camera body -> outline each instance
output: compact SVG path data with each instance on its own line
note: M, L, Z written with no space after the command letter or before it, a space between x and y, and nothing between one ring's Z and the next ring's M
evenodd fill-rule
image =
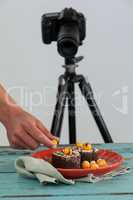
M85 19L84 15L71 8L66 8L60 12L56 13L48 13L43 15L42 18L41 24L42 28L42 39L45 44L49 44L53 41L57 41L57 49L61 56L66 57L73 57L77 52L79 45L82 45L82 41L85 39L86 31L86 26Z

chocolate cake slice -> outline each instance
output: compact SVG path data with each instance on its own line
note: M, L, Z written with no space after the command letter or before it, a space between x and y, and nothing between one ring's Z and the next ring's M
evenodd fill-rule
M97 150L96 152L93 148L92 150L82 150L80 151L81 157L81 162L86 161L84 160L91 162L92 161L96 161L98 159L97 152Z
M98 159L98 153L97 155L98 149L94 148L93 148L91 144L87 143L82 144L81 146L80 142L77 146L76 144L76 147L80 153L81 157L81 162L86 161L90 161L88 162L95 161Z
M59 168L71 169L72 168L80 168L81 157L79 152L75 151L72 151L71 154L66 154L62 151L58 152L54 152L52 156L52 163L54 167Z

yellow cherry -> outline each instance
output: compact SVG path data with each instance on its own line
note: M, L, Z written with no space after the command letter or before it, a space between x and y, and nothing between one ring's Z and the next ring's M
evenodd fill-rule
M59 143L59 139L57 138L58 139L53 139L52 141L53 145L58 145Z
M91 169L94 170L95 170L99 168L99 166L95 161L91 161L90 166Z
M63 150L64 154L67 155L72 155L72 149L69 147L65 147Z
M88 151L92 150L92 145L87 143L85 143L84 145L83 143L83 148L84 150L88 150Z
M78 142L77 144L76 142L76 146L79 148L82 148L83 146L83 144Z
M89 162L85 160L85 161L82 162L82 167L83 169L87 169L90 168L90 163Z
M102 159L98 159L97 162L97 163L99 166L100 167L106 167L108 165L106 161L107 160Z

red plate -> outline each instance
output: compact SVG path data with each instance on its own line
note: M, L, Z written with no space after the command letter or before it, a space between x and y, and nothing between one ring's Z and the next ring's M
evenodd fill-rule
M69 178L77 178L86 176L90 173L94 174L95 175L102 175L106 173L110 172L116 169L121 165L124 160L124 158L119 154L110 150L102 149L98 151L98 156L101 158L106 160L109 166L101 168L95 170L87 169L69 169L57 168L57 169L64 177ZM50 149L37 152L31 155L34 156L32 157L43 159L47 158L47 159L52 157L52 153L57 151L61 151L63 149L61 148L57 148L55 149Z

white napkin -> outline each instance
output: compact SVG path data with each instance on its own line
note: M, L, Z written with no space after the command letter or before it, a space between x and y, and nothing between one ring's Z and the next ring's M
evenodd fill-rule
M73 180L68 179L64 178L60 172L48 162L42 159L38 159L28 156L21 156L23 157L19 157L15 162L15 167L18 174L25 177L32 178L36 178L41 183L52 183L56 184L60 182L66 184L73 184L76 182L83 182L94 183L99 181L114 178L112 177L120 175L128 173L132 170L129 168L121 168L117 170L99 177L95 176L92 174L88 174L88 176L81 178Z

